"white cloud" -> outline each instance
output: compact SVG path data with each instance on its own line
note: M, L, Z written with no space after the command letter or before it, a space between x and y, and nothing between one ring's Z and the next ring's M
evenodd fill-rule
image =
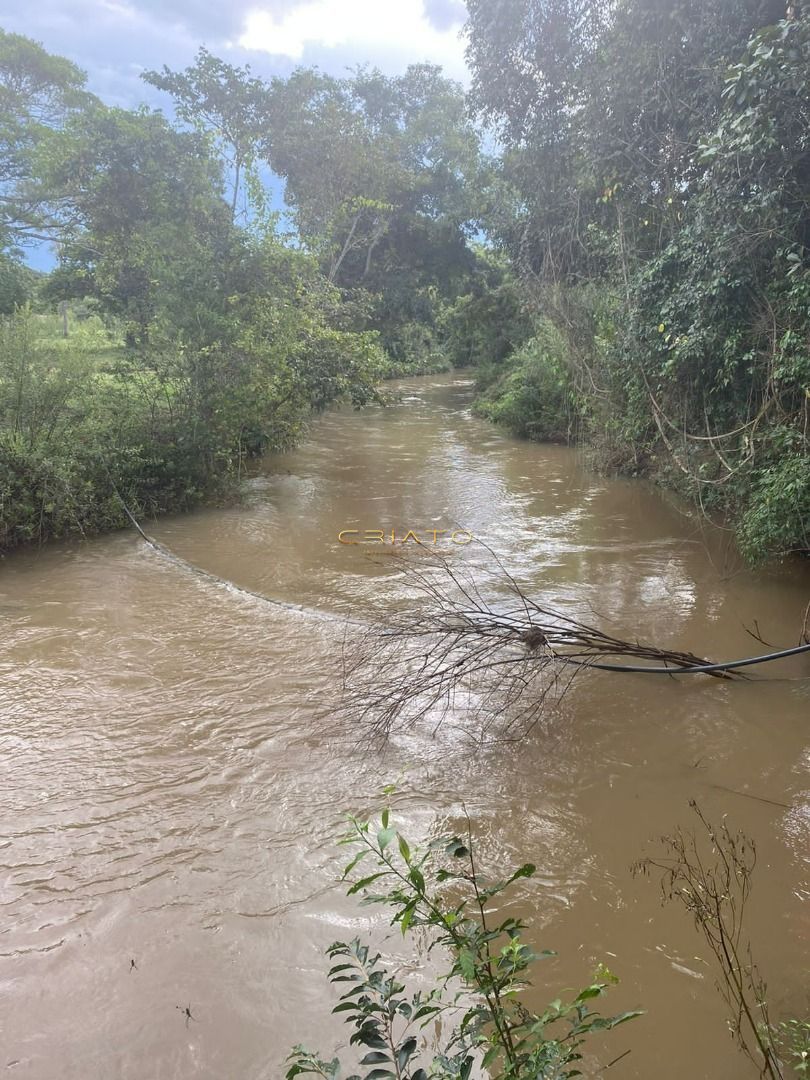
M464 46L459 34L461 23L439 30L431 23L426 13L424 0L307 0L278 15L258 7L248 12L238 44L244 49L259 51L297 61L308 51L325 49L351 53L358 63L369 62L388 68L426 61L440 64L449 76L466 80L468 76L463 54Z

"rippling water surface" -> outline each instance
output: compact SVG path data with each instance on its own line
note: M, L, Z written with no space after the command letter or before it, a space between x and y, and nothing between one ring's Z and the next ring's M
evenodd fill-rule
M384 755L356 752L318 720L332 677L330 665L343 624L278 608L195 576L147 547L132 533L15 555L0 564L0 1068L36 1080L255 1080L281 1077L289 1046L303 1040L331 1053L340 1041L321 950L336 938L380 929L368 909L355 907L335 884L334 824L344 810L368 807L382 784L403 774L399 813L417 835L469 811L486 860L535 861L539 875L519 892L519 909L533 922L535 942L560 954L539 969L541 996L580 984L604 960L623 980L613 994L615 1008L643 1006L648 1015L612 1035L602 1060L633 1050L609 1075L630 1078L738 1080L748 1067L732 1048L703 947L684 914L661 906L656 885L631 877L629 866L675 824L689 822L688 799L750 832L760 851L748 926L777 1013L808 1011L810 663L801 659L764 668L752 683L592 674L580 680L560 710L518 744L476 747L455 728L395 738ZM584 469L573 450L514 442L469 413L470 385L445 376L403 382L396 405L321 417L300 449L263 462L244 505L158 521L150 531L178 555L242 587L344 618L397 594L396 575L336 540L341 528L418 530L462 524L486 541L525 586L550 601L588 603L616 630L722 659L759 650L744 628L755 621L769 642L794 645L810 590L806 566L741 572L721 541L641 482L600 479ZM397 957L404 947L393 937L386 946Z

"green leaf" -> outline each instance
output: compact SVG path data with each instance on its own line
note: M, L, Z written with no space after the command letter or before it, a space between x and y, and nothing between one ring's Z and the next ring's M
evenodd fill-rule
M420 893L424 894L425 890L425 883L424 878L420 870L416 866L411 866L408 876L413 885Z
M440 1011L439 1006L425 1004L419 1007L416 1011L413 1016L414 1021L428 1017L429 1017Z
M474 953L470 950L466 949L461 949L458 955L458 964L464 978L469 982L474 982L476 969L476 958Z
M404 1041L397 1051L396 1058L397 1066L400 1073L404 1070L408 1062L416 1051L417 1045L417 1039L413 1035Z
M486 1053L482 1061L482 1068L487 1069L496 1059L500 1051L500 1047L494 1044Z
M400 853L404 861L409 865L411 856L410 848L404 836L400 833L398 836L398 844Z
M381 877L385 876L388 871L378 871L364 878L353 884L347 892L347 896L353 895L368 885L372 883Z
M528 878L534 875L536 871L536 865L531 863L527 863L523 865L511 875L507 881L507 884L522 878Z
M377 840L380 851L384 851L391 842L396 834L396 830L392 827L384 827L377 832Z
M364 1026L349 1039L351 1044L360 1044L375 1049L387 1049L387 1044L380 1034L378 1033L376 1025L379 1021L365 1021Z
M630 1020L644 1015L644 1010L631 1010L610 1018L609 1019L609 1024L612 1029Z
M362 1058L360 1062L361 1065L365 1065L387 1063L392 1060L388 1054L378 1051L371 1051Z
M370 853L370 849L364 848L357 853L344 869L342 875L342 879L346 878L362 859Z
M414 900L405 907L400 918L400 926L403 937L405 935L411 923L418 903Z

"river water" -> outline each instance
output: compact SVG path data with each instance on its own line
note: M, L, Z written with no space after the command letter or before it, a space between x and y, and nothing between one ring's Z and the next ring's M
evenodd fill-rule
M516 909L532 922L531 941L559 953L538 969L537 1003L584 984L601 960L622 979L605 1007L643 1007L647 1015L613 1033L599 1051L603 1063L631 1049L607 1075L620 1078L736 1080L754 1073L731 1044L705 948L684 912L661 904L657 883L632 877L630 863L659 849L655 838L690 819L689 799L747 831L759 845L748 927L776 1017L808 1010L810 662L804 657L763 667L751 683L590 673L579 679L561 706L518 743L477 745L450 721L438 731L395 735L384 753L349 746L320 718L342 622L278 608L195 576L127 533L15 555L0 565L0 1071L34 1080L277 1080L288 1048L302 1040L331 1054L341 1039L322 951L333 939L382 930L373 912L346 899L336 881L335 823L343 811L366 809L384 784L399 777L398 815L416 836L470 814L484 864L535 862L539 873L516 891ZM807 565L741 571L722 540L644 483L595 477L572 450L514 441L469 413L471 387L462 378L445 376L404 381L393 406L327 413L297 450L262 462L243 505L160 520L149 531L178 555L239 586L343 618L398 594L397 573L336 540L341 528L425 531L460 524L483 538L534 596L588 603L618 632L721 659L764 651L743 628L754 624L776 646L795 645L810 590ZM406 962L411 955L396 934L383 947Z

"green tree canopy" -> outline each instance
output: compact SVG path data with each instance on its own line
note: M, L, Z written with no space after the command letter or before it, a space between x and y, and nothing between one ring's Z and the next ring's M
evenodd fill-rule
M234 67L201 47L193 65L181 72L173 72L166 66L160 71L147 71L143 75L144 80L172 96L178 117L199 131L209 133L228 164L231 174L231 216L235 217L244 177L254 181L251 191L256 192L255 176L251 172L256 160L258 146L266 129L268 87L263 81L253 76L248 68Z
M37 158L55 131L61 130L71 117L94 100L85 90L85 74L67 59L50 54L34 40L0 29L0 244L6 247L41 237L53 224L43 208L43 191L37 183Z

